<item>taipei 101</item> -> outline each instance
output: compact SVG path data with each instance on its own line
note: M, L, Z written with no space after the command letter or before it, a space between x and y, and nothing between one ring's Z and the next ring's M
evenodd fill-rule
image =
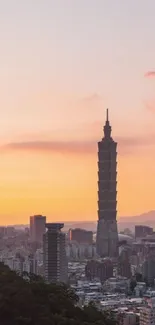
M1 36L0 75L1 94L0 99L1 114L0 123L0 324L7 325L155 325L155 140L155 0L73 0L0 0L0 32Z

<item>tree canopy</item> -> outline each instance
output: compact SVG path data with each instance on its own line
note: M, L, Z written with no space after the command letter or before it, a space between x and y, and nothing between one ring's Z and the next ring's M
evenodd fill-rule
M77 307L78 298L75 294L69 287L62 284L48 284L43 281L43 279L34 275L29 275L25 274L23 277L19 276L16 272L12 271L6 266L0 262L0 323L4 325L25 325L23 324L32 325L87 325L92 324L113 325L116 323L110 316L97 310L93 304L91 304L87 307L81 308Z

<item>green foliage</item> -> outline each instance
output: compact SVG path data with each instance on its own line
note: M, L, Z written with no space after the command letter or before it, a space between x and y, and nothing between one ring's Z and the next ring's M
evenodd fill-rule
M82 309L76 306L78 301L77 297L71 289L63 284L48 284L44 282L42 278L34 275L30 275L24 272L23 277L21 277L0 262L0 324L7 325L87 325L91 324L114 325L116 323L109 314L99 312L93 304L90 304L89 306Z

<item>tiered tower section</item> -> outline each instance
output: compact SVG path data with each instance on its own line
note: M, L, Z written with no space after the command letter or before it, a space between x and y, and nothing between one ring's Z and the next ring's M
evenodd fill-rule
M98 255L102 257L117 257L118 253L118 236L116 214L117 216L117 202L116 198L117 194L116 187L117 189L117 143L112 139L111 134L111 127L109 121L108 114L108 110L107 108L106 121L104 128L104 136L102 140L98 144L98 215L97 238L97 243L96 241Z

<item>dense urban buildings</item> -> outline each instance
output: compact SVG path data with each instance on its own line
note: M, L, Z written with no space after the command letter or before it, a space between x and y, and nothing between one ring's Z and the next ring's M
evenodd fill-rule
M97 248L97 252L99 256L104 257L108 256L111 257L118 257L118 236L116 215L117 213L116 207L117 207L116 195L117 193L116 189L117 183L116 178L117 180L117 153L116 149L118 144L112 139L111 134L111 128L108 117L108 109L107 111L106 122L104 128L104 136L98 144L98 215L97 238L97 243L96 241Z
M148 226L142 225L136 225L135 228L135 237L136 239L146 237L148 235L152 235L153 233L153 228Z
M93 243L93 233L92 231L88 231L84 229L76 228L74 229L70 229L69 232L69 237L70 241L75 241L80 244L87 244L92 245Z
M108 258L104 258L103 260L92 260L87 262L85 270L86 274L86 278L90 281L95 280L93 279L100 280L102 284L104 281L113 276L113 265L112 261Z
M109 258L99 258L96 253L95 244L91 245L87 244L80 244L75 241L67 240L67 244L65 248L65 238L68 235L63 232L63 224L47 224L47 231L44 235L44 244L37 247L34 243L30 241L30 233L28 227L22 228L15 227L10 231L4 227L0 229L0 261L7 265L23 277L26 272L44 276L47 282L67 282L75 291L79 298L78 303L80 307L86 306L92 301L99 310L107 311L108 310L113 314L120 325L138 325L139 315L143 313L143 308L148 308L146 311L149 312L149 307L145 300L155 296L155 287L154 283L155 275L155 258L155 242L152 240L154 235L143 238L136 241L134 237L130 237L126 235L119 235L119 255L117 259ZM145 322L148 320L143 316ZM68 269L67 266L67 259L68 261Z
M46 217L41 215L35 215L30 217L30 240L31 242L42 243L43 241L43 235L45 232Z
M141 308L140 313L140 325L154 325L155 323L155 297L148 299L146 304Z
M0 238L5 236L8 237L13 237L15 234L15 228L11 226L6 226L8 227L0 227Z
M43 253L44 271L44 275L45 279L49 282L67 282L68 274L66 251L65 242L66 242L65 233L62 233L61 230L64 226L64 224L60 223L47 223L46 226L47 230L43 237L44 237L43 242Z

